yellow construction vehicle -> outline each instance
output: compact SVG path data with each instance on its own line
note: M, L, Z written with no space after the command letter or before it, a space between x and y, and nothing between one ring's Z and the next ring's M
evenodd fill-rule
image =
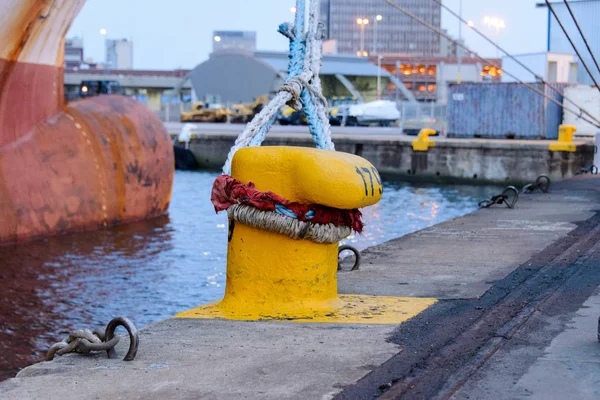
M223 108L212 108L204 102L194 102L192 111L186 112L181 112L181 122L213 122L222 123L227 122L229 111Z
M229 118L230 122L235 123L248 123L253 119L255 115L261 112L265 105L269 102L269 98L266 96L260 96L255 99L254 103L250 104L236 104L232 105L229 111Z
M284 108L280 111L278 115L277 120L280 125L307 125L306 115L305 115L304 111L297 111L293 109L288 106L284 106Z

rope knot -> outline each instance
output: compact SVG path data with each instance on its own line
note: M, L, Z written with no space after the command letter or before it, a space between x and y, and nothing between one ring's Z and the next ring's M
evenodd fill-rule
M287 92L291 94L292 98L287 103L287 105L297 111L301 111L303 107L301 99L301 95L304 88L308 86L306 81L298 76L288 79L282 86L279 90L279 92Z

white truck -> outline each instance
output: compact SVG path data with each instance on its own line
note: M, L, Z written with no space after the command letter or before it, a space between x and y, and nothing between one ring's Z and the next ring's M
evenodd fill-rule
M401 116L399 111L395 102L384 100L378 100L373 102L343 106L339 106L331 112L332 125L359 126L366 126L374 124L381 126L389 126L398 122Z

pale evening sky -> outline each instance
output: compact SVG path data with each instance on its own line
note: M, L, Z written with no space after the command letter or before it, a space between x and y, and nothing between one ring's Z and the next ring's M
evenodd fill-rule
M217 30L251 30L257 32L258 48L262 50L286 50L287 40L277 33L279 23L294 19L289 9L295 4L294 0L88 0L83 9L72 25L69 35L84 37L85 58L104 59L104 47L100 29L107 29L109 38L131 38L134 43L134 67L138 69L158 69L191 68L208 58L212 44L212 31ZM544 51L546 47L547 11L534 7L538 0L463 0L463 15L492 36L494 32L483 26L483 17L488 16L502 17L507 26L499 36L499 43L512 53L522 53ZM463 33L469 47L485 56L496 56L496 51L464 26ZM454 36L458 36L458 22L453 16L443 13L442 25ZM459 0L445 0L445 4L458 12ZM389 6L388 13L400 12Z

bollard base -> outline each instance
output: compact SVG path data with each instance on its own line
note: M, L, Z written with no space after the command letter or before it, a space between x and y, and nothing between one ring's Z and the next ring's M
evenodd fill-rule
M355 295L339 295L338 307L332 308L311 310L303 309L285 312L280 312L279 310L246 312L240 311L238 307L234 310L220 302L204 305L194 309L177 314L174 318L239 320L254 321L265 320L299 322L304 323L337 323L360 324L398 324L409 320L437 302L437 299L429 298L408 298L381 296Z

